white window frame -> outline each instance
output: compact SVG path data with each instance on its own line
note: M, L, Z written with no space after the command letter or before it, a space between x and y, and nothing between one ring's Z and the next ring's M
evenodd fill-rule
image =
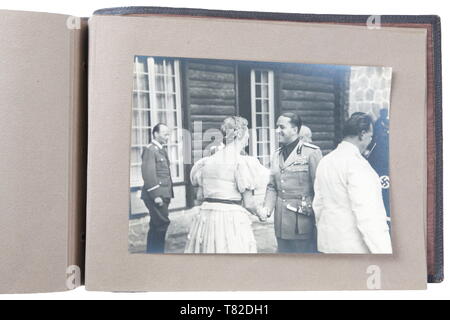
M139 123L137 126L133 123L132 130L138 129L138 144L131 147L138 147L141 155L144 147L148 145L147 141L143 141L143 135L142 130L149 130L158 123L158 111L163 111L166 109L160 109L157 104L156 80L156 63L154 57L148 57L146 61L147 63L148 72L137 72L138 57L135 57L134 66L134 74L136 77L136 88L133 88L133 95L137 93L137 98L138 106L132 105L133 111L138 111L138 119ZM182 120L181 91L180 60L170 60L174 62L175 88L175 107L174 111L176 114L177 127L172 129L176 133L177 144L171 139L168 144L169 156L171 148L176 145L179 158L177 159L171 159L171 168L172 178L174 183L184 182L185 178L184 173L183 148L182 137ZM139 187L143 185L142 175L137 178L130 175L130 183L132 187ZM150 112L150 127L144 127L141 112ZM138 96L143 93L148 95L149 107L148 109L141 105L141 100ZM140 77L138 77L143 75L147 76L148 86L148 90L142 90L140 84ZM166 69L166 62L168 59L162 59L163 63L163 74L167 74ZM139 167L143 164L140 161L135 163L131 163L132 167ZM169 94L164 90L166 105L168 105L168 100ZM165 87L167 89L167 80L164 76L166 82ZM176 174L178 166L179 175Z
M251 69L251 111L253 128L251 154L252 156L256 156L266 167L270 167L270 155L274 154L276 148L275 127L275 117L274 94L274 74L273 70L263 69ZM268 112L257 112L256 107L256 99L265 100L264 98L256 97L256 86L262 84L256 82L256 72L266 72L268 76ZM269 142L269 154L265 155L258 155L258 143L262 142ZM269 141L258 141L258 129L269 129ZM269 127L257 127L257 115L267 116ZM263 104L261 100L261 110Z

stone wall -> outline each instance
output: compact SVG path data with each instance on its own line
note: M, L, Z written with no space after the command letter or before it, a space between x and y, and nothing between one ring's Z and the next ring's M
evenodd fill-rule
M392 68L386 67L352 67L351 69L349 95L348 117L355 112L364 112L370 114L374 121L379 118L379 110L383 108L390 109L390 98L391 86Z

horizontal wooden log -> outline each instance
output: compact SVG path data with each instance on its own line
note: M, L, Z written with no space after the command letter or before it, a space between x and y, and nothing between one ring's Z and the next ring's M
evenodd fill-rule
M203 131L203 132L207 131L205 130L216 129L220 130L220 127L222 122L220 121L214 122L210 122L202 121L201 123ZM194 127L194 122L192 127L193 129Z
M191 133L191 137L192 141L210 141L214 138L221 139L223 138L223 136L220 130L218 129L213 128L213 129L206 130L201 132L196 132L196 131Z
M298 81L286 80L281 80L281 84L280 87L285 90L301 90L308 91L329 92L334 92L335 89L333 84L329 84L325 83L308 81L304 81L296 80Z
M191 118L192 121L212 122L222 122L228 117L230 116L226 115L210 115L205 114L201 115L192 115Z
M191 115L201 115L205 114L214 115L234 115L236 112L236 108L234 105L230 106L210 105L196 105L192 104L191 103L190 108Z
M314 133L322 132L325 133L334 133L335 131L335 125L333 124L311 124L307 126L311 129L311 131Z
M290 74L299 74L307 76L328 77L333 77L339 72L351 69L347 66L334 66L318 64L301 64L285 63L280 65L279 69L281 73L282 72Z
M207 130L214 129L220 130L220 129L222 122L223 121L218 121L210 120L208 121L192 121L192 130L196 129L196 132L200 132L201 129L203 133L204 132Z
M218 82L229 82L234 83L235 81L235 77L234 73L224 73L205 71L189 70L188 73L188 79L193 80L213 81Z
M334 110L335 108L335 103L333 102L315 101L286 101L286 100L281 102L281 103L283 110L292 110L290 111L299 110Z
M234 67L229 65L220 64L214 63L205 63L189 62L188 67L189 69L201 71L209 71L225 73L234 73L235 71Z
M223 82L205 81L193 80L189 80L189 81L188 85L190 89L195 88L204 88L217 89L234 90L235 88L235 84L233 83Z
M230 90L215 89L201 88L190 88L189 91L191 97L194 98L207 98L226 99L230 99L236 97L236 93L234 89Z
M332 132L312 132L312 140L314 141L319 140L317 141L324 140L329 140L334 141L335 137L335 133L334 131Z
M330 77L308 76L299 74L289 73L281 73L280 75L280 79L283 80L297 81L314 82L329 84L333 84L334 80L332 77Z
M205 106L215 105L224 106L222 105L229 106L235 106L236 104L236 100L235 98L229 99L207 98L190 98L190 101L191 105L207 105Z
M311 91L307 91L287 90L281 90L281 99L286 100L296 100L319 101L335 102L335 97L334 93L315 92Z
M210 64L226 66L235 66L236 62L233 60L227 60L209 59L189 59L189 62L203 64Z
M210 139L204 140L193 140L192 145L194 149L198 149L201 146L202 149L204 149L211 146L212 145L218 145L222 143L223 141L223 139L219 139L219 137L211 137Z
M312 124L335 124L335 120L334 117L301 117L302 120L305 125L308 126Z
M335 115L335 114L334 110L305 110L299 109L301 110L296 110L296 113L302 117L314 116L321 117L334 117Z

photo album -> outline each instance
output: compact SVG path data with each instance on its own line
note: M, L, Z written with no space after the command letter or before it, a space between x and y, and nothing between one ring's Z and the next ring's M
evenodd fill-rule
M0 33L4 44L0 50L0 145L4 153L0 165L0 293L33 293L71 290L83 285L87 290L120 292L183 291L426 290L427 284L443 282L443 191L441 29L439 16L373 16L294 14L152 7L126 7L99 10L88 18L34 12L0 11Z

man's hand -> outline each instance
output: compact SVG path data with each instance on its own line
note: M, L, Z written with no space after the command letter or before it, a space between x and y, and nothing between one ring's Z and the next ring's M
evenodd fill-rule
M262 207L263 213L266 219L270 218L272 214L273 210L271 210L267 207Z
M266 214L267 218L270 218L272 215L274 211L273 208L271 211L269 208L265 207L266 211Z
M158 197L154 199L155 204L160 207L163 206L164 203L162 198L160 197Z
M262 222L266 222L269 215L268 213L268 209L264 207L259 207L257 210L257 215L260 221Z

